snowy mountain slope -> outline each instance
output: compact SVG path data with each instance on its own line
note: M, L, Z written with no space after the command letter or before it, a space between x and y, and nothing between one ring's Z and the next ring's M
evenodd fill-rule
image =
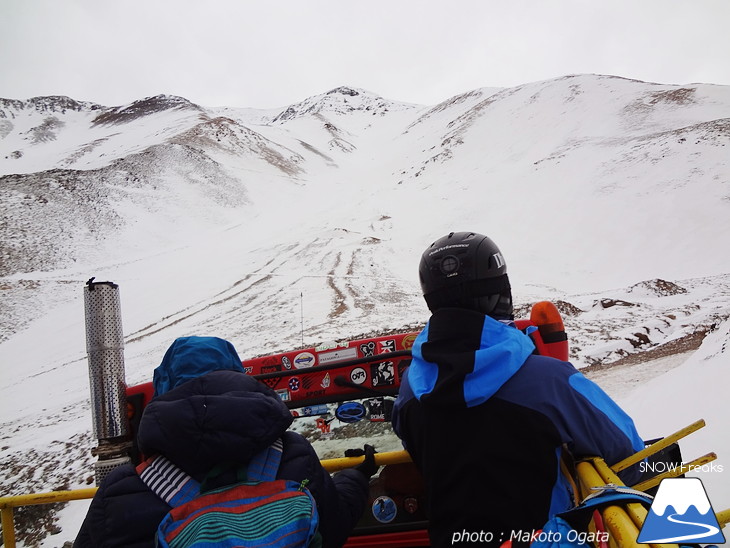
M688 102L670 103L667 97L685 88L643 84L616 78L583 76L532 84L498 92L459 116L446 132L431 136L431 147L424 147L420 160L415 157L403 185L418 193L421 202L432 202L444 197L442 181L451 180L449 196L440 204L441 218L449 219L468 208L467 218L481 211L484 222L507 249L528 250L520 255L542 266L542 282L553 285L578 268L590 272L596 287L629 284L637 266L642 269L641 278L701 276L711 264L715 272L727 271L727 253L707 253L703 242L728 229L727 205L728 135L725 120L730 109L718 99L726 91L717 86L697 86L694 94L677 93ZM612 264L633 265L630 269L604 268L607 260ZM588 224L595 238L585 238L581 232ZM611 257L596 252L601 245ZM529 271L518 264L517 272ZM677 252L683 259L671 259Z
M696 239L704 239L719 226L726 228L723 178L726 171L728 92L721 86L661 86L611 77L575 76L503 90L479 90L451 99L431 109L391 103L361 90L342 87L285 109L265 123L251 124L242 119L201 114L196 106L173 101L174 108L158 108L145 119L143 107L106 109L122 119L131 139L128 157L144 146L174 149L152 157L157 171L198 186L200 177L186 177L197 170L180 162L173 145L186 146L194 164L209 163L202 181L233 178L243 190L231 184L222 192L236 203L252 188L266 185L261 170L278 167L271 175L294 183L326 188L329 181L341 201L346 187L348 202L376 204L384 216L394 217L387 204L416 209L424 202L440 201L444 220L459 214L466 207L487 218L492 233L509 232L501 242L532 240L532 250L556 275L548 283L554 283L564 275L552 257L563 259L570 253L591 258L580 237L572 237L574 224L595 223L601 231L601 241L621 255L616 259L627 263L646 251L616 239L615 222L629 223L630 233L659 232L664 242L694 242L685 235L700 227ZM667 262L667 249L656 250L655 259L679 278L700 274L691 265L714 262L714 272L726 271L725 257L697 257L700 246L684 243L680 252L686 260ZM97 180L111 176L119 186L119 172L130 172L120 184L139 184L154 191L159 178L141 161L138 166L107 164L106 172L87 173ZM536 234L529 223L514 222L520 218L540 218L545 200L560 202L562 214L551 219L551 227ZM26 200L18 215L24 220L36 213L47 217L37 203L45 198L19 189L15 201ZM645 201L661 199L667 215L650 218L643 214ZM6 171L14 165L11 134L1 142ZM160 195L163 203L177 200L174 189ZM155 142L139 138L140 129L156 138ZM646 271L641 277L662 276L658 269ZM608 283L631 284L633 279L621 278ZM109 162L109 155L98 155L93 162ZM5 266L4 273L27 270ZM41 176L29 173L29 186ZM600 264L588 264L585 270L596 271ZM367 194L355 197L355 189L363 189ZM697 206L687 210L688 197ZM86 139L82 148L96 140ZM488 192L489 200L478 198ZM223 210L222 221L230 219Z
M228 337L244 357L383 330L418 328L428 317L415 274L420 252L433 240L452 230L475 230L491 235L504 251L519 310L539 299L563 300L575 363L607 378L602 366L621 359L609 383L623 393L635 390L650 402L655 396L640 389L656 372L641 376L636 361L696 349L707 332L714 333L730 316L730 256L722 244L730 235L728 128L730 89L723 86L669 86L585 74L505 89L477 89L432 106L400 105L363 90L343 87L274 111L231 108L206 109L179 98L160 96L113 108L48 99L0 102L0 202L0 292L0 406L3 459L16 465L0 479L3 490L44 490L63 482L79 487L90 472L91 458L77 444L91 445L82 296L84 282L92 276L121 284L128 383L144 382L174 337L193 334ZM652 422L650 437L682 427L671 420ZM31 452L37 472L26 477L27 452ZM706 418L728 422L719 410L711 408ZM73 450L57 450L72 438Z

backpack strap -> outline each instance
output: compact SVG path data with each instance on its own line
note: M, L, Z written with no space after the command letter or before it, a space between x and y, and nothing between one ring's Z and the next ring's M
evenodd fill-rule
M270 446L254 456L249 463L247 469L247 475L248 481L262 482L265 481L274 481L277 475L283 452L283 442L280 437Z

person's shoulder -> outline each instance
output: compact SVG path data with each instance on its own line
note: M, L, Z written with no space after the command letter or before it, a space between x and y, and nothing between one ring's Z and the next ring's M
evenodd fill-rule
M528 402L550 402L573 391L571 384L571 378L581 373L569 362L562 361L551 357L534 354L529 356L523 364L515 373L500 389L495 395L501 399L524 404Z
M307 445L311 445L311 443L301 434L292 430L288 430L283 433L282 438L285 447L288 445L292 445L297 446L302 444Z
M583 376L571 363L545 356L531 355L522 366L502 387L495 395L498 399L536 411L552 419L555 424L561 423L564 418L575 414L578 395L574 385L574 378Z
M136 469L131 463L127 463L118 466L111 470L101 482L100 487L111 485L130 477L138 476Z
M532 354L526 360L518 372L522 376L535 381L551 379L559 379L566 380L571 376L580 372L569 362L563 361L552 357Z
M293 458L314 458L318 460L316 453L311 443L303 436L297 432L287 430L282 436L284 458L292 459Z

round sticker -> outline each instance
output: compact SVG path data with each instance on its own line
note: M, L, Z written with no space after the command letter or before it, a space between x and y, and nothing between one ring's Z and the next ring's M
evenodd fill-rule
M357 367L352 370L350 374L350 378L352 382L359 385L364 383L367 378L367 374L365 370L361 367Z
M384 496L380 496L373 502L372 509L372 514L378 522L384 523L388 523L394 520L397 514L397 508L395 502L390 497Z
M304 352L297 355L294 359L294 367L298 369L306 368L311 367L315 365L316 359L312 353Z
M415 341L417 337L417 334L409 334L402 339L402 343L403 349L408 350L412 348Z

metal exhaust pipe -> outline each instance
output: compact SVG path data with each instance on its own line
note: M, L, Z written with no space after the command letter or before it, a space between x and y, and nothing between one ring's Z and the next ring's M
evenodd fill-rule
M95 466L96 482L98 486L110 471L122 464L130 462L129 451L131 446L126 409L126 389L123 334L119 290L119 286L111 282L95 282L91 277L84 289L84 297L86 328L86 344L89 368L90 394L93 428L99 444L91 453L99 458Z

